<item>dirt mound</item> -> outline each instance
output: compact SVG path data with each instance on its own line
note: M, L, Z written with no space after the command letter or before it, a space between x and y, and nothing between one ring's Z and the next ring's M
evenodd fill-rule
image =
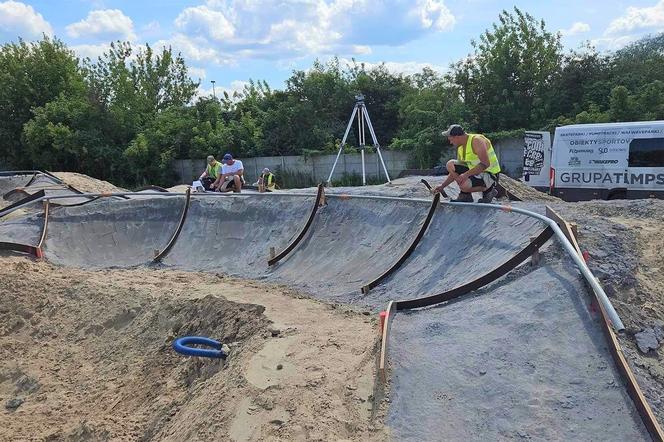
M183 184L179 184L181 185L177 185L166 189L170 192L179 192L183 193L186 192L189 187L190 186Z
M25 437L47 440L283 440L340 437L383 440L385 436L371 424L375 339L357 340L357 336L375 334L375 321L359 314L332 308L307 299L293 299L293 293L255 283L245 283L206 274L148 270L91 272L60 268L19 257L0 257L0 289L3 299L0 308L0 415L4 416L0 432L0 440L15 440ZM183 357L170 349L174 337L185 335L206 335L230 344L233 351L228 361ZM245 303L253 298L264 305ZM222 293L235 300L231 301L220 297Z
M126 192L127 190L116 186L109 182L93 178L86 175L72 172L53 172L54 175L79 191L86 193L119 192Z
M559 202L562 201L558 198L540 191L518 180L512 178L504 174L500 174L500 183L507 191L523 201L539 201L548 203Z

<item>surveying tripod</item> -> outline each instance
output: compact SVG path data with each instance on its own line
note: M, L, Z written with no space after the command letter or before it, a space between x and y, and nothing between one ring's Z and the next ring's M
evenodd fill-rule
M327 186L331 185L331 180L338 161L346 143L347 138L353 123L356 115L358 123L358 136L359 146L361 150L362 170L362 184L366 186L365 151L365 122L369 129L372 140L379 157L388 182L391 182L386 166L381 153L380 146L378 142L365 104L363 94L355 95L356 102L342 140L340 144L338 153L327 181Z

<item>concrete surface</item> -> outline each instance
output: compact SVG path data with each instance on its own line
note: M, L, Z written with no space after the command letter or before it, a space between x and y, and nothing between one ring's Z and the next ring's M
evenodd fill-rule
M595 315L588 310L589 298L570 259L556 259L532 270L528 263L505 279L460 300L440 307L398 314L393 321L389 352L391 365L391 405L388 422L395 440L536 440L633 441L650 439L614 366Z
M163 261L164 265L190 270L217 271L244 277L260 277L266 274L270 247L274 247L278 254L301 230L313 206L314 198L301 197L287 198L267 196L220 196L192 197L188 215L179 239L173 248Z
M26 216L7 219L0 219L0 242L7 242L31 245L37 245L41 237L44 219L43 214L35 214Z
M614 367L595 317L587 310L588 298L574 265L551 246L541 267L531 269L527 264L481 291L440 307L398 314L394 321L389 356L392 367L391 402L389 421L395 440L488 440L521 438L547 440L644 440L648 437ZM408 299L438 293L474 279L512 257L545 227L539 221L513 213L480 208L440 206L422 242L401 269L367 296L360 295L359 288L391 266L412 241L429 207L425 202L331 198L319 212L305 240L275 268L267 268L269 246L279 251L299 233L313 204L313 197L243 196L193 198L182 234L162 265L187 270L205 270L284 283L301 288L317 298L365 305L377 311L392 299ZM58 207L53 209L45 249L47 259L58 264L97 268L124 267L150 264L156 250L164 248L176 229L185 197L159 197L118 201L104 199L76 207ZM38 215L0 223L0 236L14 235L32 239L41 225Z
M116 267L128 267L149 264L155 255L155 251L160 251L166 246L177 226L184 203L184 197L163 198L116 201L107 199L101 199L78 207L56 207L52 212L49 221L49 227L44 249L47 259L57 264L78 266L87 268Z
M33 175L22 175L4 176L0 176L0 196L2 196L18 187L23 187L29 182Z

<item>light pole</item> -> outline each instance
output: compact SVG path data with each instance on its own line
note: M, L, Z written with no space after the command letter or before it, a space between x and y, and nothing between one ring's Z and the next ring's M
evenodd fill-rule
M216 101L215 83L216 82L215 80L211 80L212 85L213 89L213 96Z

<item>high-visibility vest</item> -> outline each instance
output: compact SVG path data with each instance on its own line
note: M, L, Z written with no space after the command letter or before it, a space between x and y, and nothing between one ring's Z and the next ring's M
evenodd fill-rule
M214 165L213 166L209 164L207 166L206 171L208 176L215 179L219 177L219 170L221 167L221 163L217 161L216 161Z
M270 173L266 174L268 175L263 175L263 183L266 188L270 190L274 190L276 185L275 181L274 180L274 174Z
M490 166L485 171L495 175L501 171L497 156L490 140L483 135L479 134L468 134L468 139L466 144L458 147L457 155L459 160L465 163L465 164L470 170L482 162L472 149L472 141L474 137L481 137L486 142L488 147L487 151L490 162Z

